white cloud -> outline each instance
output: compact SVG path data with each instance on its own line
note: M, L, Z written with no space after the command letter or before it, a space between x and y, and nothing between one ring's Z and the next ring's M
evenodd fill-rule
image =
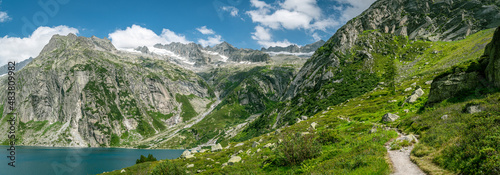
M30 57L34 57L38 56L40 52L43 48L49 41L53 35L58 34L62 35L66 35L70 33L78 34L79 33L78 29L65 26L49 27L42 27L37 28L29 37L22 38L5 36L2 38L0 38L0 65L4 65L9 61L14 61L19 62L26 59Z
M262 26L257 26L255 27L255 31L256 32L252 33L252 39L256 40L257 42L257 43L266 48L273 46L278 46L285 47L294 44L285 39L284 41L273 41L272 38L272 34L270 33L270 29L266 28Z
M250 0L252 6L258 8L268 8L271 6L267 4L263 1L255 0L254 0Z
M164 44L168 44L173 42L188 43L190 42L182 35L177 34L169 29L163 29L161 35L157 35L156 33L149 29L137 25L133 25L130 27L128 27L124 30L117 30L114 32L109 34L109 37L112 41L113 45L119 49L128 49L135 48L139 46L152 46L159 43Z
M251 18L254 23L259 23L259 24L272 29L277 30L282 28L290 30L298 29L315 30L325 30L328 28L338 25L338 23L333 22L334 20L329 18L325 18L322 14L322 11L317 4L316 0L286 0L274 7L269 5L264 2L256 0L251 0L252 7L257 7L257 9L246 12Z
M267 41L271 40L272 37L271 36L269 29L267 29L261 26L256 26L255 29L256 30L253 34L252 39L257 40L262 40Z
M295 44L293 43L292 43L285 39L284 41L258 41L258 43L262 46L266 48L268 48L272 46L276 46L285 47Z
M199 32L205 35L215 34L215 33L212 29L208 29L206 26L202 26L202 27L196 29L199 31Z
M200 44L204 47L209 46L213 46L217 44L222 43L222 37L220 35L216 35L214 36L209 37L206 39L199 39L198 42Z
M231 16L236 17L237 15L238 17L239 11L236 7L232 6L224 6L223 5L222 10L230 12Z
M256 40L261 45L265 47L274 46L280 46L293 44L286 40L282 41L273 41L271 33L272 30L305 30L306 33L316 39L320 38L316 31L328 32L326 31L341 24L331 16L324 15L322 10L318 5L316 0L291 0L277 1L278 3L271 5L259 0L251 0L251 6L257 9L247 11L246 14L249 15L253 22L258 24L253 34L252 32L252 39Z
M343 15L339 18L342 22L343 23L348 21L362 13L365 10L371 6L376 0L335 0L338 2L347 6L344 8L338 7L334 7L334 9L343 9L341 13Z
M314 40L314 41L318 41L321 40L321 35L320 37L318 33L313 33L312 36Z
M9 21L11 19L6 12L4 12L0 11L0 23L3 22Z

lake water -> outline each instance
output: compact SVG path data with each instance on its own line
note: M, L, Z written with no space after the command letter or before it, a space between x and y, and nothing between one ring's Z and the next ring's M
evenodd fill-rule
M179 157L184 150L159 150L137 149L103 148L65 148L43 147L16 146L16 153L15 168L8 165L10 161L8 157L10 151L7 152L8 146L0 146L0 175L64 175L68 174L75 175L79 175L96 174L120 169L134 165L136 160L141 156L151 154L158 159L174 159Z

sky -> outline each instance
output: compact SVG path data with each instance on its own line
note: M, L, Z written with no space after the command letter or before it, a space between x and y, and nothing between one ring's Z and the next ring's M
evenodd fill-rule
M139 46L151 46L158 43L167 44L173 42L189 43L193 42L206 46L213 46L225 41L239 48L259 49L263 47L297 45L302 46L322 39L326 41L347 21L360 14L376 0L185 0L181 1L165 0L135 1L127 0L0 0L0 66L10 61L21 61L30 57L36 57L54 34L66 35L70 33L87 37L96 36L100 38L108 37L118 49L130 49Z

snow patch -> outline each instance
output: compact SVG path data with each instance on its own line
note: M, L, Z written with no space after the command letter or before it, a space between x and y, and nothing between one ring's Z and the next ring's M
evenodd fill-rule
M285 52L281 51L283 52L265 52L267 53L271 56L274 56L282 54L285 55L303 56L311 56L315 53L314 52L304 53L297 53Z
M201 50L202 52L207 54L221 57L223 59L220 61L227 62L229 58L227 56L219 54L219 53L211 51Z

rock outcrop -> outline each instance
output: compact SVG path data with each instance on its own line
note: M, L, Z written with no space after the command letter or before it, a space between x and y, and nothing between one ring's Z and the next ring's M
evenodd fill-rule
M456 68L453 72L441 75L434 79L431 85L431 89L427 103L430 104L437 103L449 98L467 95L471 92L481 88L500 88L500 27L498 27L495 32L491 43L488 44L482 57L476 64L472 64L468 67L464 69Z
M295 53L308 53L316 51L318 49L326 43L325 41L321 40L320 41L300 47L296 45L292 45L285 47L277 46L273 46L266 49L267 48L262 48L261 51L266 52L276 52Z
M399 117L398 115L390 113L385 114L382 118L382 122L392 122L398 119Z
M16 74L16 78L22 80L16 92L17 105L19 121L27 124L22 128L26 135L19 145L54 146L77 146L81 147L116 146L122 143L141 140L152 136L169 127L166 120L173 116L181 116L182 111L178 97L192 95L193 99L201 99L199 106L205 107L210 101L204 98L212 98L203 79L192 72L160 60L154 60L118 52L108 39L78 37L72 33L67 36L55 35L43 49L39 56L34 59L24 68ZM6 83L0 83L0 99L5 97ZM6 136L0 136L0 140L4 140ZM6 129L3 125L0 130Z

